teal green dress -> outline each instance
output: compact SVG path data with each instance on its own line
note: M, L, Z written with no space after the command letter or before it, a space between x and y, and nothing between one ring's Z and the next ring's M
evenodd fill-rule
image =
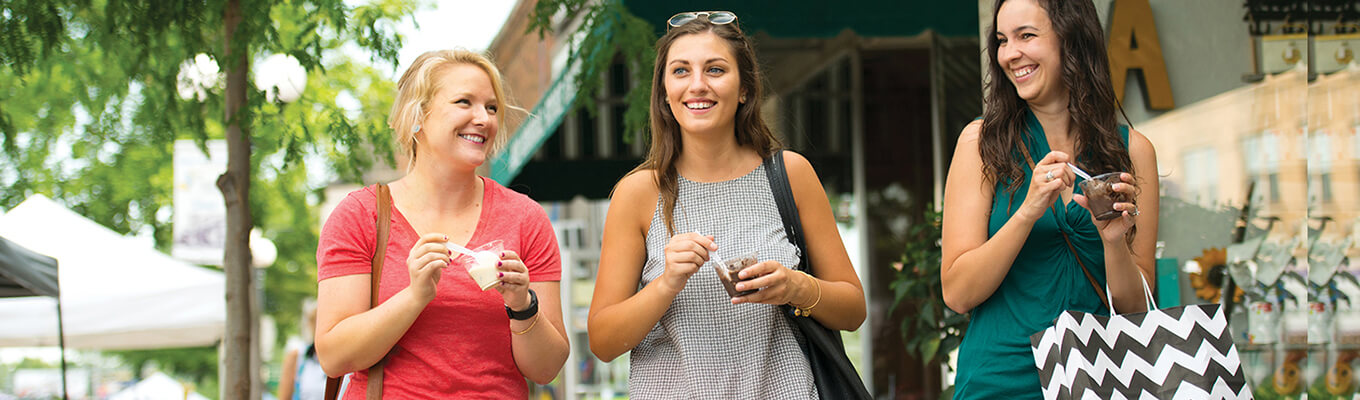
M1041 388L1030 345L1030 335L1048 328L1061 311L1074 310L1104 315L1109 313L1089 283L1060 232L1067 234L1081 259L1099 284L1104 286L1106 279L1103 245L1088 211L1073 201L1065 205L1060 197L1043 217L1037 221L1002 282L990 297L971 311L971 321L959 349L954 399L1042 399ZM988 237L992 237L1010 218L1027 196L1024 186L1013 194L1006 191L1004 182L998 182L988 224ZM1035 162L1051 151L1042 128L1032 113L1026 112L1027 128L1023 141ZM1033 176L1028 163L1020 159L1026 182ZM1121 139L1128 144L1127 127L1120 127Z

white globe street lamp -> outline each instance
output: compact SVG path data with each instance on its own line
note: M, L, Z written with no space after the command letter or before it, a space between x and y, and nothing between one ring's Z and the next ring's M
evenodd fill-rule
M277 255L277 248L273 241L263 237L259 229L254 229L251 231L250 246L252 254L252 265L256 268L266 268L272 265L276 261Z
M306 85L307 77L307 70L303 68L298 60L290 56L282 54L273 54L257 64L255 69L254 82L257 89L265 92L267 101L293 102L299 99Z
M265 268L273 264L277 256L277 248L272 241L262 237L257 230L253 230L251 239L252 263L256 269L255 279L256 290L251 301L252 335L255 339L256 351L251 357L252 391L252 398L259 398L261 382L265 379L260 373L263 360L270 351L262 340L261 328L264 323L261 319L264 292ZM273 54L258 62L253 69L255 87L264 92L267 100L287 103L298 100L306 86L307 72L295 58L282 54Z

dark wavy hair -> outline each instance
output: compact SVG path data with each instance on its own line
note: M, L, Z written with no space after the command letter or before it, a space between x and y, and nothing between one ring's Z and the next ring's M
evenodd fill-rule
M727 24L713 24L703 16L677 27L672 28L658 40L655 46L657 53L653 76L650 104L650 126L651 146L646 159L629 174L645 170L654 170L657 184L662 200L663 217L669 234L674 234L674 210L678 195L678 173L674 164L683 150L680 126L666 103L665 77L666 63L671 45L679 37L710 32L725 40L736 58L740 87L747 100L737 107L734 132L738 145L753 149L763 156L767 156L783 146L762 118L760 112L763 100L762 89L762 77L759 71L753 46L735 21Z
M1068 90L1069 100L1067 108L1070 114L1069 130L1074 138L1074 156L1082 169L1093 172L1132 171L1129 152L1119 136L1116 112L1122 114L1111 83L1105 39L1094 5L1089 1L1051 0L1035 0L1047 12L1060 43L1062 83ZM979 144L986 179L993 183L1005 183L1007 191L1013 193L1024 185L1024 159L1029 153L1021 153L1025 128L1026 102L1019 97L1016 87L1007 77L1007 72L998 62L997 15L1005 0L995 1L987 48L990 64Z

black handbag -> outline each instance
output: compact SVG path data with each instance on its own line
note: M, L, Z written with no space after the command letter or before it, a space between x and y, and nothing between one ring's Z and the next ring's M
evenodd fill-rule
M839 331L828 328L813 318L795 316L790 305L782 305L783 312L804 339L801 345L801 350L807 358L821 399L872 399L857 372L846 355L843 342ZM778 207L788 238L799 250L800 262L796 269L811 274L806 243L801 233L801 222L783 161L783 150L778 150L763 161L773 196Z

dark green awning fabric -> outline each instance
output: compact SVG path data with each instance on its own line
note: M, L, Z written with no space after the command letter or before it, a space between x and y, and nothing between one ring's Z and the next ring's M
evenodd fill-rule
M976 1L914 1L892 0L855 1L797 0L701 0L685 2L663 2L640 0L622 0L628 11L654 26L658 35L664 34L666 19L678 12L704 10L726 10L736 13L744 31L751 35L761 31L778 38L832 38L849 28L861 37L911 37L930 29L947 36L976 36L978 31ZM574 79L579 70L579 60L572 60L564 71L556 76L552 84L532 110L530 116L509 140L505 149L489 162L489 177L504 184L512 182L542 143L556 130L576 99L577 91ZM595 28L595 34L609 34L608 25Z
M56 259L31 251L0 236L0 297L55 296L59 295L58 280L58 265Z
M836 36L848 28L865 37L900 37L915 36L930 28L946 36L976 36L978 32L978 14L976 1L919 1L897 0L842 1L810 0L700 0L680 2L643 0L623 0L629 11L656 27L659 35L664 33L667 19L676 13L688 11L723 10L735 12L744 31L750 35L764 30L770 36L781 38L826 38Z
M517 130L507 143L506 147L490 161L490 178L502 184L509 184L517 175L546 139L554 133L567 113L572 109L578 91L574 80L579 64L573 62L570 68L559 74L539 102L531 111L531 115Z
M489 178L503 184L509 184L539 148L557 129L568 112L572 111L578 92L576 77L586 60L576 59L580 55L573 51L572 58L567 61L566 67L555 76L554 80L531 111L529 116L508 141L505 147L489 162ZM612 24L608 20L592 28L591 35L609 35ZM605 36L606 40L598 42L597 46L604 46L610 36Z

